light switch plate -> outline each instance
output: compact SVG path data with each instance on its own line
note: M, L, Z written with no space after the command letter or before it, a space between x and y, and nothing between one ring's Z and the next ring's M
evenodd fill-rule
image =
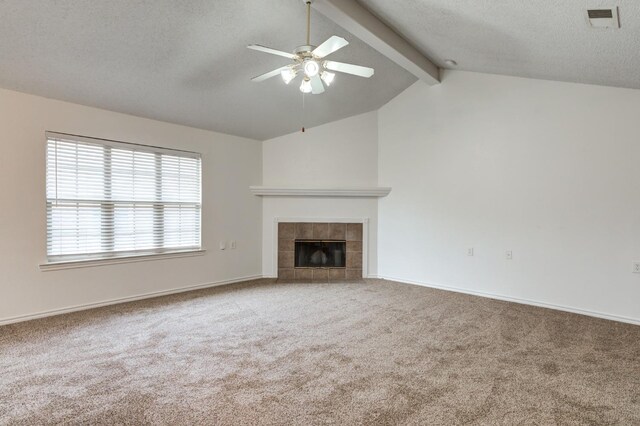
M225 250L226 248L226 241L221 241L220 240L219 245L220 250Z

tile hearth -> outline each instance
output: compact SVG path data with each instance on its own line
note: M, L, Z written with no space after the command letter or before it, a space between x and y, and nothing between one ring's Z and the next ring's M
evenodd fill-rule
M286 281L302 281L325 282L362 279L363 258L363 223L331 223L281 222L278 226L278 279ZM346 265L342 267L331 267L295 268L295 240L334 241L346 241Z

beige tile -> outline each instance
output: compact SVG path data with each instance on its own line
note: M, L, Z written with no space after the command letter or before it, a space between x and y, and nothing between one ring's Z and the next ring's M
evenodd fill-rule
M351 280L351 279L355 280L362 279L362 269L347 269L346 272L346 279Z
M327 282L328 280L328 270L326 269L313 269L313 281L316 282Z
M294 266L294 252L287 252L282 251L278 252L278 268L280 269L293 268Z
M362 267L362 253L360 252L347 252L346 261L346 267L348 268L357 269L361 269Z
M278 238L281 239L289 239L293 240L295 237L295 224L293 223L279 223L278 226Z
M347 228L346 239L348 241L362 241L362 224L355 224L349 223L351 224L347 224Z
M293 268L289 268L285 269L279 269L278 272L278 279L285 280L293 280L295 277Z
M348 253L351 252L362 252L362 242L360 241L347 241L346 245L346 249Z
M346 238L346 224L344 223L330 223L329 226L329 237L327 238L334 240L345 240Z
M295 251L294 239L279 239L278 242L278 251Z
M298 280L306 280L311 281L313 277L313 270L311 269L295 269L294 271L295 279Z
M311 223L296 223L295 226L295 239L313 239L313 224Z
M329 238L329 224L327 223L314 223L313 226L313 238L316 239L325 240Z
M329 280L332 281L337 281L346 279L346 270L344 269L329 269Z

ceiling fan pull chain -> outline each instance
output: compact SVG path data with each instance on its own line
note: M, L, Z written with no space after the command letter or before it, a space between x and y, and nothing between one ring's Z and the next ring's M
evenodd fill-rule
M305 114L304 115L305 109L305 93L302 93L302 117L301 122L302 120L302 125L301 132L305 133L305 128L304 124Z

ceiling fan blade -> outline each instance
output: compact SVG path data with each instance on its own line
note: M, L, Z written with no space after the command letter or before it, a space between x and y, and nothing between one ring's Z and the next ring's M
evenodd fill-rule
M323 58L328 55L342 48L349 44L347 40L341 37L334 35L328 39L319 46L315 48L312 52L312 54L320 58Z
M289 68L288 64L287 66L281 67L272 71L266 73L255 77L251 79L254 82L260 82L270 78L278 75L284 70L288 68Z
M250 49L260 51L266 53L282 56L290 59L294 59L298 57L297 56L293 54L287 52L281 51L263 46L255 44L251 44L253 45L246 46Z
M374 69L357 65L350 64L337 62L333 61L325 61L324 66L328 69L334 71L345 73L368 78L374 75Z
M310 79L310 81L312 88L312 94L320 94L324 92L325 90L324 85L319 75L316 75Z

